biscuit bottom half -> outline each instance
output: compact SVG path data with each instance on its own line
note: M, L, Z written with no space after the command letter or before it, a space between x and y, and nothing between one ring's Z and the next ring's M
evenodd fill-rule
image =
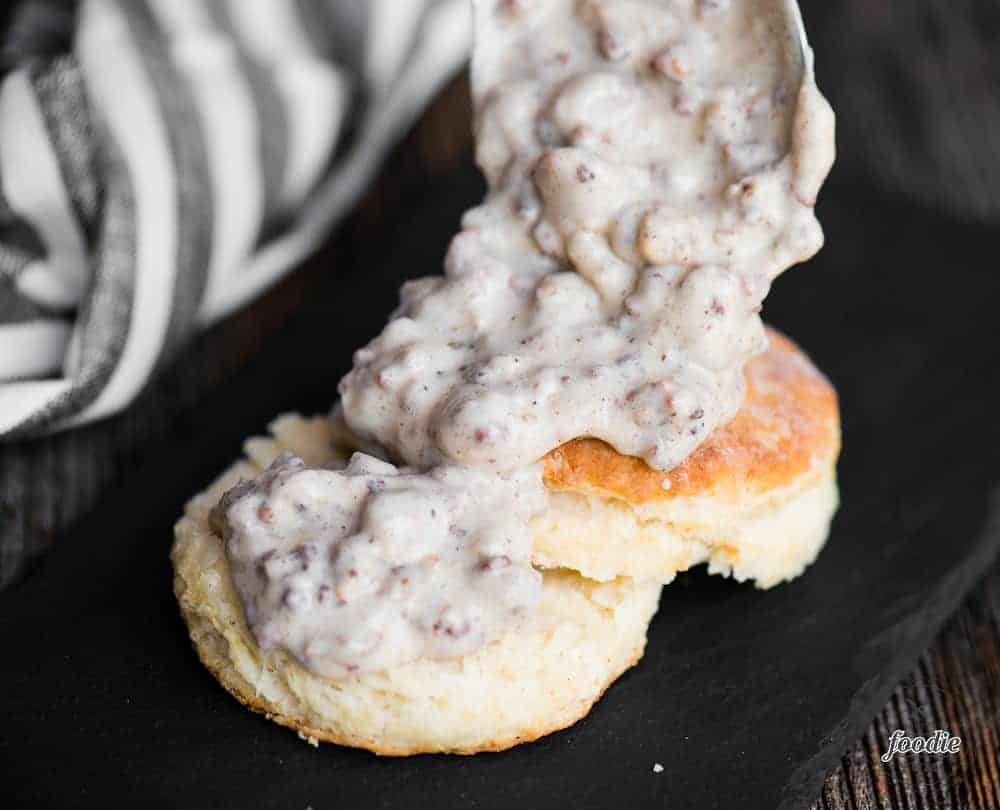
M191 500L176 528L172 557L175 571L174 590L198 656L219 682L243 704L294 730L311 743L323 741L364 748L386 756L434 752L471 753L502 750L564 728L583 717L613 681L642 657L648 624L657 608L660 586L656 583L637 584L625 578L604 582L588 580L569 570L545 571L541 602L530 623L462 658L446 660L424 659L381 672L367 673L334 682L309 671L282 650L262 651L247 628L241 603L230 578L222 540L209 529L208 514L223 492L240 478L258 474L263 467L249 459L234 466L204 493ZM274 440L250 442L251 455L267 461L274 451L296 448Z

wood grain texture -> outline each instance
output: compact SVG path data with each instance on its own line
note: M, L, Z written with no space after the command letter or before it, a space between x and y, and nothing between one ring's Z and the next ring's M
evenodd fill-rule
M828 776L821 795L812 810L939 810L995 810L1000 807L1000 571L994 570L954 616L912 673L896 688L894 695L864 735L844 756L840 766ZM937 728L961 737L962 747L957 755L908 754L895 756L888 764L881 762L890 734L898 728L910 735L931 736Z
M278 328L289 321L317 275L333 273L357 260L357 248L404 217L407 205L428 204L422 189L469 156L467 88L460 80L444 92L417 127L391 157L376 186L322 254L322 261L312 261L261 299L256 305L217 326L181 355L127 413L80 431L0 448L0 584L19 578L60 533L93 505L99 493L118 486L147 461L146 448L181 429L202 396L224 384ZM965 808L1000 810L1000 569L995 569L956 615L868 729L828 777L814 809ZM938 727L962 738L962 749L956 756L902 755L885 765L879 759L894 728L916 735L931 735Z

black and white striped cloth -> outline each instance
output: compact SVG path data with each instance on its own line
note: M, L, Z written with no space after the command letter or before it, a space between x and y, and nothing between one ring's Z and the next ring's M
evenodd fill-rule
M464 61L468 47L467 0L83 0L72 8L72 45L56 55L28 57L9 67L0 84L0 439L65 428L111 414L127 405L171 352L199 329L248 302L310 252L365 186L382 155L440 85ZM22 12L45 15L45 2L29 2Z

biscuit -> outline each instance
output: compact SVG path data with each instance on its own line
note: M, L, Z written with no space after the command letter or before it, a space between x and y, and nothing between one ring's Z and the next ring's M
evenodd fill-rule
M838 502L835 468L840 446L839 412L835 389L791 340L769 328L769 349L746 365L747 395L735 418L717 430L682 464L666 472L653 470L640 459L622 455L603 442L587 438L572 440L544 458L544 479L550 494L548 511L535 520L533 561L541 567L567 567L599 581L623 576L669 583L678 572L704 562L712 573L727 574L766 588L799 575L821 550Z
M275 422L273 439L251 439L247 444L249 459L238 463L187 505L185 515L176 526L172 555L175 593L198 655L219 682L244 705L293 730L315 745L319 740L367 749L386 756L432 752L471 753L502 750L571 725L583 716L614 680L643 656L648 622L656 611L660 588L656 583L637 585L623 578L601 584L560 569L544 573L541 603L529 624L459 659L440 660L424 659L390 669L334 681L311 672L282 650L261 651L246 626L242 606L230 578L222 541L209 527L208 514L222 494L240 478L253 477L281 451L291 450L314 464L331 460L330 420L285 417Z
M333 681L307 670L284 651L261 651L247 628L241 604L230 579L222 541L209 527L207 516L222 494L242 477L253 478L286 450L314 465L344 462L352 441L336 420L285 415L271 425L271 437L247 440L246 457L190 502L177 528L172 554L177 599L199 657L221 684L241 702L314 743L323 740L394 756L431 752L470 753L501 750L569 726L587 713L606 688L643 655L647 625L656 610L661 585L695 564L707 563L710 570L767 587L800 574L822 548L837 501L835 466L840 444L838 402L832 386L790 340L771 330L769 350L747 366L747 398L735 418L712 434L684 464L663 473L594 439L576 439L549 453L543 461L544 479L550 494L548 511L533 520L533 562L545 570L542 601L530 624L460 659L415 661L389 670Z

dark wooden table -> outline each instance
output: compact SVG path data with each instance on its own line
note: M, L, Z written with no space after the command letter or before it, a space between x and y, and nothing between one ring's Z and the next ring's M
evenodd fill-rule
M99 495L113 489L149 461L150 447L160 446L184 427L204 396L224 385L278 329L291 323L297 308L306 298L336 290L336 274L362 271L371 244L389 239L414 205L426 204L426 188L469 160L471 145L466 84L460 79L449 86L387 162L376 185L318 255L248 309L217 326L182 353L127 412L102 423L62 435L0 448L0 531L11 541L12 552L0 560L0 584L28 576L44 551L57 543L62 532L92 507ZM970 808L1000 810L1000 571L997 567L969 597L860 740L844 754L840 767L829 775L814 808ZM884 765L879 759L893 730L926 736L941 728L962 739L961 752L952 756L906 754ZM444 243L432 247L440 259Z

